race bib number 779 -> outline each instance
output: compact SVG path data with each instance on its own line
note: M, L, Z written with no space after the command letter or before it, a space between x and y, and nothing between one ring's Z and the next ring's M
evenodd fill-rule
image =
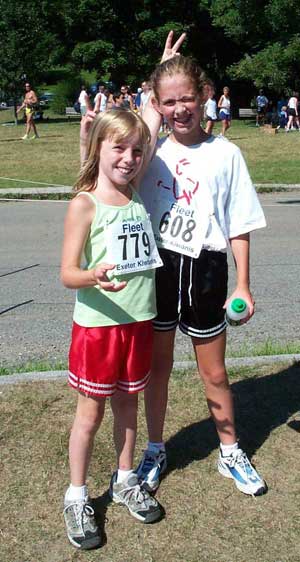
M116 265L115 272L125 274L156 268L162 265L155 241L154 236L149 218L141 220L129 220L122 222L118 222L107 225L106 232L107 262Z

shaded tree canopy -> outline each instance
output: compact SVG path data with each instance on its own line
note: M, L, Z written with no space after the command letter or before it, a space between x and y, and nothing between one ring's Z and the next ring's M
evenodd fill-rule
M148 76L159 59L167 33L171 28L178 34L187 31L187 39L182 50L184 54L192 54L212 78L218 82L232 80L243 81L255 87L265 86L277 92L288 87L292 89L299 87L300 67L300 0L180 0L170 0L164 3L153 0L130 0L126 2L102 0L78 0L76 4L70 0L42 0L23 5L15 0L0 0L0 90L15 92L27 75L31 81L41 81L46 72L56 67L69 66L75 72L82 69L96 70L98 78L111 79L119 84L124 81L137 85L143 79Z

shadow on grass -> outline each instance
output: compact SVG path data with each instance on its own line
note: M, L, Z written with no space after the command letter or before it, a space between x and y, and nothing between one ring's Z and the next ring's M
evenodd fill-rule
M274 429L286 423L291 429L299 430L300 422L295 419L289 419L300 411L300 362L277 373L261 377L244 379L231 385L234 397L236 426L241 446L246 451L250 458L262 446ZM194 461L203 459L219 446L219 441L212 418L208 418L183 428L170 438L166 443L168 458L168 468L165 476L176 468L184 468Z
M104 546L107 542L107 538L105 530L105 524L107 519L106 514L108 506L113 502L109 494L109 490L108 490L96 498L93 498L91 502L95 513L95 518L100 531L102 537L101 546Z

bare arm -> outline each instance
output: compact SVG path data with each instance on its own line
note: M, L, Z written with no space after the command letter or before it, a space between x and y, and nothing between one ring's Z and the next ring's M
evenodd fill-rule
M96 285L105 290L110 291L117 291L122 289L126 286L126 282L117 283L109 280L107 276L107 271L114 269L114 265L102 263L90 270L84 270L80 268L83 249L87 239L95 211L95 207L92 201L86 196L81 196L72 200L69 206L65 220L64 237L61 264L61 280L64 285L69 288L76 289L86 287L92 287Z
M158 136L162 120L162 117L158 110L158 104L153 93L149 98L145 107L143 110L142 117L150 129L151 139L150 145L141 170L133 182L136 187L142 178L149 163L153 157ZM172 46L173 40L174 32L170 31L167 37L164 48L163 54L161 59L161 63L165 62L168 59L180 54L178 51L185 39L186 35L184 32Z
M218 108L221 108L222 106L223 98L223 94L219 99L218 104Z
M230 242L233 256L236 268L236 287L231 296L227 300L224 306L224 309L229 301L235 298L241 298L245 300L249 308L249 316L244 320L247 321L254 313L254 301L250 291L250 278L249 267L250 245L250 235L247 233L231 239Z

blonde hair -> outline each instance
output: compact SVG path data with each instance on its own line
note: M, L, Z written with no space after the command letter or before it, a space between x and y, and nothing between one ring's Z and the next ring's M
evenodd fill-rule
M140 116L128 109L111 109L97 115L93 122L88 135L87 144L87 156L79 174L79 176L73 188L73 192L88 191L92 191L96 187L99 170L100 154L100 150L102 141L107 139L114 140L118 143L138 131L143 151L142 158L145 156L151 137L149 129Z
M207 78L204 72L194 60L190 57L185 57L181 55L178 55L164 62L157 66L151 76L151 83L156 98L159 102L159 87L161 81L165 75L172 77L178 74L184 75L190 79L197 93L202 95L206 85L207 86L213 83Z

